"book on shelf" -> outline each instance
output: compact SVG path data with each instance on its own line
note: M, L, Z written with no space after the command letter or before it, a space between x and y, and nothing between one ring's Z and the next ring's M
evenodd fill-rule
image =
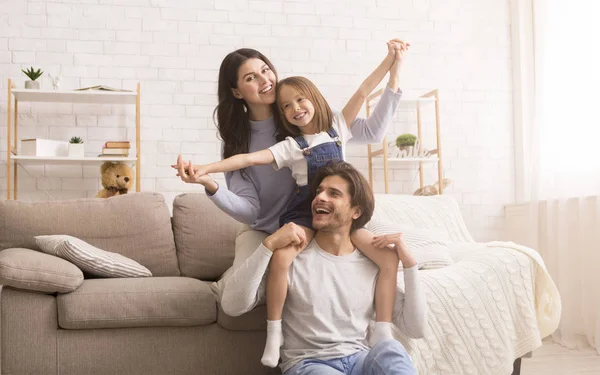
M73 91L104 91L123 92L133 92L130 90L125 90L103 85L95 85L97 86L93 86L76 89Z
M130 148L130 141L108 141L104 143L104 148Z
M103 148L102 150L102 154L105 155L123 155L127 156L129 153L130 148Z

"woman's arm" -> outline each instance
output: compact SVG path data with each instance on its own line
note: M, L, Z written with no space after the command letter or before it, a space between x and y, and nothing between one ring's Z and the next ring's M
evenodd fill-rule
M222 210L234 219L246 224L250 225L254 223L260 214L260 203L257 190L252 181L243 177L240 171L230 172L225 174L227 185L231 187L231 190L220 186L208 175L199 176L195 172L191 161L185 162L180 154L177 160L177 164L172 165L172 168L176 169L181 180L187 183L196 183L204 186L207 196Z
M403 272L404 276L405 291L397 290L396 303L394 310L393 323L403 332L408 336L412 338L420 338L424 337L427 323L427 305L425 295L422 289L417 264L409 268L404 268Z

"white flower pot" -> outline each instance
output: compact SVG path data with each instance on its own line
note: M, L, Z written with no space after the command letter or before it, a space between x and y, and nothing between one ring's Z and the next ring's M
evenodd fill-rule
M27 80L29 81L25 81L25 88L28 89L40 89L40 82L36 81L35 81Z
M83 158L84 156L84 144L82 143L77 144L75 143L69 143L68 156L72 158Z

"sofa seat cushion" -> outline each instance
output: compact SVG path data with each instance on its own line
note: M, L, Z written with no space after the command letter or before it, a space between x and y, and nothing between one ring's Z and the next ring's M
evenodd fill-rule
M222 327L228 330L237 331L265 331L267 323L266 305L258 306L245 314L236 317L232 317L226 314L219 304L218 309L218 314L217 323Z
M65 329L85 329L141 327L186 326L206 325L216 322L217 314L216 301L208 283L196 279L181 277L151 277L147 278L96 279L85 280L79 288L71 293L57 295L57 302L59 326Z

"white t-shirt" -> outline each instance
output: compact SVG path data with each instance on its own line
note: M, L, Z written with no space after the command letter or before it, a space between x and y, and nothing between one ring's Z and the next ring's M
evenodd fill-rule
M281 351L283 372L287 370L299 361L306 359L316 359L325 360L344 357L369 348L366 342L367 329L375 311L374 307L375 287L379 270L377 266L357 250L350 254L339 256L333 255L321 249L317 242L313 239L306 249L299 253L288 271L288 291L282 317L282 326L284 341Z
M308 184L308 168L306 160L301 148L293 137L287 137L286 139L268 148L273 154L275 160L273 167L278 170L284 167L290 168L298 186L304 186ZM339 138L342 143L342 156L345 161L345 153L346 143L352 138L352 134L349 129L344 118L343 114L340 112L334 115L332 126L337 133ZM332 142L332 139L326 131L311 135L303 135L310 149L311 148L324 143Z

